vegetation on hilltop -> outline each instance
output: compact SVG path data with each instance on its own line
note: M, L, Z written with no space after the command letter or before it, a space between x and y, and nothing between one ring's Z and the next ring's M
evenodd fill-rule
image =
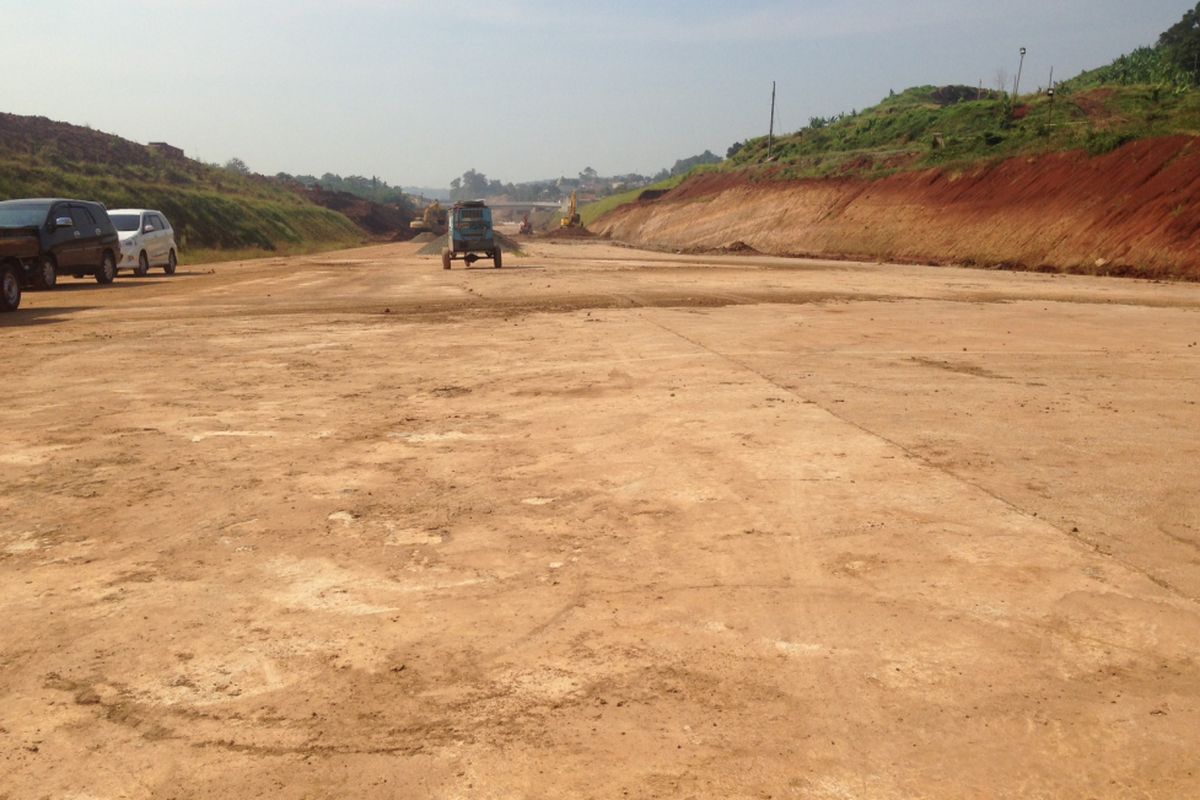
M1044 89L1015 99L1008 93L967 86L917 87L891 95L873 108L811 119L805 129L778 137L770 144L766 136L732 144L718 170L747 172L752 179L775 180L845 176L876 178L899 172L937 167L960 168L1022 155L1081 149L1098 155L1137 139L1174 135L1200 135L1200 2L1151 47L1141 48L1105 66L1059 84L1053 93ZM631 192L585 207L581 212L586 221L637 198L640 192Z
M1052 95L1045 91L1019 98L1015 105L1006 93L983 92L971 87L917 87L891 96L876 107L814 122L802 130L776 139L768 162L766 137L749 141L725 161L724 169L752 168L765 176L783 179L840 175L881 176L902 170L944 166L966 166L977 162L1039 152L1079 149L1101 154L1134 139L1177 134L1200 135L1200 91L1165 91L1157 85L1103 86L1079 91L1061 90Z
M1195 8L1185 13L1180 21L1163 33L1154 47L1142 47L1117 59L1111 64L1086 72L1062 85L1067 91L1114 85L1152 85L1164 91L1182 92L1200 86L1200 2Z
M183 249L258 250L305 250L360 241L363 233L346 217L313 204L267 178L154 151L137 143L87 128L35 117L0 114L0 198L67 196L98 200L110 208L147 207L161 209L172 221Z
M411 203L400 186L393 186L375 176L370 178L354 175L344 177L333 173L325 173L319 178L312 175L292 175L282 172L274 176L276 180L285 183L295 182L307 188L319 187L324 190L334 192L341 192L381 204L411 207Z

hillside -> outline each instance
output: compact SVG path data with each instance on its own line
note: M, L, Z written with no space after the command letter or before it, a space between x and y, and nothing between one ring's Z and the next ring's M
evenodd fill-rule
M583 213L595 232L635 244L676 249L752 249L762 253L967 264L1057 271L1200 279L1200 249L1194 245L1200 226L1200 92L1143 85L1113 85L1083 89L1054 98L1053 118L1048 94L1030 95L1012 107L1004 95L978 97L965 87L920 87L889 98L877 107L818 124L778 141L768 161L765 140L750 141L720 166L696 169L683 181L658 187L661 191L611 198Z
M1200 136L1200 3L1149 47L1141 47L1100 68L1014 98L1008 86L999 91L972 86L924 86L894 93L873 108L812 119L805 129L778 138L770 149L766 136L735 144L720 170L753 170L758 177L783 179L845 175L870 177L940 166L967 167L1011 157L1078 150L1100 155L1133 140L1181 135Z
M753 251L769 254L954 264L1158 278L1200 279L1200 249L1195 246L1200 227L1200 138L1181 136L1140 140L1098 157L1079 151L1009 159L961 171L942 168L903 172L873 180L851 177L764 181L733 172L699 174L659 198L625 205L603 216L592 230L623 242L682 250Z
M806 128L768 143L766 136L733 145L724 163L694 169L685 179L606 199L582 210L584 220L598 233L639 245L677 249L755 250L763 253L968 264L1045 270L1200 279L1200 124L1200 76L1186 68L1200 59L1200 6L1152 47L1139 50L1055 87L1019 96L967 86L917 87L892 95L873 108L812 120Z
M1100 155L1132 140L1178 135L1200 135L1200 90L1172 91L1152 85L1110 85L1074 91L1060 87L1053 97L1045 92L1022 96L1014 105L1008 95L962 86L918 87L890 97L875 107L828 120L816 120L810 127L778 139L768 162L766 138L752 140L717 169L746 170L766 179L838 176L881 177L892 173L944 166L961 168L1012 157L1076 150Z
M183 251L300 250L360 241L364 234L348 217L315 204L265 177L241 174L168 153L157 152L141 144L87 128L45 119L0 113L0 198L71 196L97 200L110 207L153 207L165 212L175 227Z

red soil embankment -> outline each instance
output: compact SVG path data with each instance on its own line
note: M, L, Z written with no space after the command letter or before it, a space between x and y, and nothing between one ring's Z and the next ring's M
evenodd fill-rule
M631 244L678 249L738 250L748 247L763 253L996 266L1072 272L1200 279L1200 138L1181 136L1134 142L1100 157L1076 151L1013 159L964 171L938 169L900 174L877 180L839 178L757 183L735 173L713 173L692 178L659 199L619 207L591 227L596 232Z

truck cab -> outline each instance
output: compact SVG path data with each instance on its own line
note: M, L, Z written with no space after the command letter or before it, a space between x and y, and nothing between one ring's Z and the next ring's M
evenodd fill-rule
M495 238L492 212L482 200L476 201L462 201L455 204L448 216L448 247L442 251L443 269L450 269L452 260L463 260L468 266L478 260L491 257L495 268L500 268L502 264L501 250Z

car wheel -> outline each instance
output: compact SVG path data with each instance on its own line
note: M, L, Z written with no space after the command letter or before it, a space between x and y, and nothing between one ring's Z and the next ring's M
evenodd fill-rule
M8 265L0 266L0 306L0 311L15 311L19 307L21 298L21 286L17 269Z
M111 252L106 251L103 256L102 262L95 275L97 283L102 284L111 284L114 280L116 276L116 267L114 257Z
M32 283L35 288L42 290L49 290L55 287L57 280L57 272L55 263L52 258L47 257L39 260L32 275Z
M135 275L139 277L143 277L147 275L149 270L149 261L146 253L143 250L139 255L138 264L134 271Z
M447 270L451 269L451 251L448 249L444 249L442 252L442 261L443 269Z
M169 253L168 261L164 267L165 274L172 275L176 273L177 265L177 257L175 251L171 250Z
M500 248L496 247L493 254L493 260L494 268L498 269L502 267L502 257Z

